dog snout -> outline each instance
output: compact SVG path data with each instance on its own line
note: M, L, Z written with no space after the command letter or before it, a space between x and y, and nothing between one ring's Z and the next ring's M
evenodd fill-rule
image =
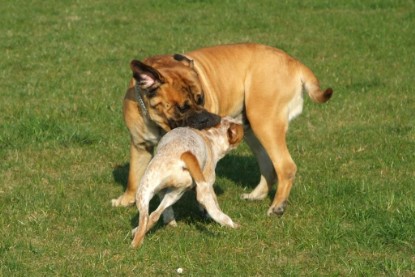
M219 124L221 120L221 116L205 111L201 111L203 112L197 112L190 116L189 116L187 121L189 126L193 128L199 129L199 130L212 127L215 126Z

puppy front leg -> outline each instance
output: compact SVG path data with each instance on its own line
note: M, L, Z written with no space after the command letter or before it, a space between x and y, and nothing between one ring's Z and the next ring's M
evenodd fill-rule
M220 224L228 226L232 228L236 228L240 226L236 223L234 223L230 217L221 211L217 201L216 195L213 189L213 185L211 185L205 182L197 182L196 185L197 200L207 211L211 218Z
M135 200L136 192L141 179L148 164L152 157L152 153L153 149L146 147L143 145L135 145L131 139L130 152L130 164L128 180L126 191L121 196L116 199L112 199L112 207L122 206L126 207L134 204Z

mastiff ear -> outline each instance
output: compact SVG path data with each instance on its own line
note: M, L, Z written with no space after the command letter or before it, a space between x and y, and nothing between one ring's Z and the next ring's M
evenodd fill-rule
M141 62L137 60L133 60L130 64L131 69L133 73L133 77L137 82L141 89L147 90L150 89L154 89L158 87L162 84L164 83L164 79L162 75L154 68Z
M178 54L174 54L173 57L175 60L180 62L193 69L194 67L194 62L191 58L184 56L186 55Z

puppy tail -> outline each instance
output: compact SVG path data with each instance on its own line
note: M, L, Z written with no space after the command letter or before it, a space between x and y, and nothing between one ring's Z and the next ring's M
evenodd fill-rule
M314 74L310 69L303 65L301 72L301 79L303 87L308 93L309 96L314 102L319 103L323 103L329 100L332 96L333 92L332 88L327 88L327 89L323 91L320 89L320 85L318 80Z
M202 182L206 182L202 171L198 161L194 154L189 151L185 151L181 156L181 160L186 164L186 167L190 173L192 177L196 183Z

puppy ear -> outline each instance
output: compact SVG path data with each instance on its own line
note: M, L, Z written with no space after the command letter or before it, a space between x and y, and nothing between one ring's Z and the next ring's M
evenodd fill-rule
M228 134L228 138L230 145L234 145L239 143L242 141L244 133L243 130L243 126L240 124L238 124L231 122L227 132Z
M191 58L184 56L186 55L178 54L174 54L173 57L175 60L180 62L193 69L194 67L194 62Z
M154 89L158 87L163 83L164 83L164 79L162 75L154 68L141 62L137 60L133 60L130 64L131 70L132 70L134 79L136 80L141 89L146 90L150 89Z

